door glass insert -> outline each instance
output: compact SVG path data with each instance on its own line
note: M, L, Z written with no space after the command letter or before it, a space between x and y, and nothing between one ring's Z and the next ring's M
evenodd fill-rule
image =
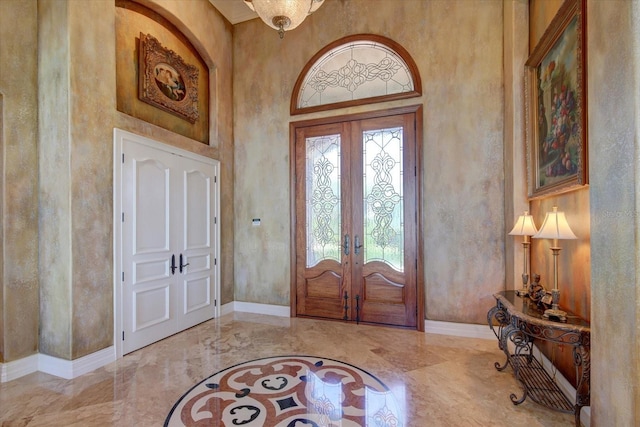
M330 259L340 262L341 240L341 194L340 181L341 177L340 162L340 134L308 138L306 140L306 236L307 248L306 266L310 267L324 260Z
M384 262L400 272L404 271L404 239L403 186L403 127L363 131L363 192L364 232L365 236L364 247L364 262L379 261Z

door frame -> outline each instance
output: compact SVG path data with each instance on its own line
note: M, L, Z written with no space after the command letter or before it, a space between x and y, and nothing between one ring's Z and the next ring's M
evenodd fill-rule
M114 307L113 314L115 359L123 358L122 332L124 327L123 322L123 291L122 274L123 270L122 255L122 217L123 205L121 188L123 168L122 157L124 153L124 137L137 143L175 155L184 157L214 165L218 172L220 164L218 160L207 157L163 143L156 140L120 129L114 127L113 138L113 238L113 299ZM212 267L215 272L213 297L216 302L214 306L213 318L218 318L220 314L220 262L216 262ZM217 178L212 189L215 207L215 211L210 213L216 218L220 218L220 199L219 194L220 182ZM220 221L216 221L214 234L216 238L212 244L215 252L220 258Z
M367 112L290 122L289 130L290 188L290 310L290 317L297 317L297 294L296 271L297 252L296 243L296 195L295 191L296 175L296 159L295 146L297 129L312 126L369 119L406 114L415 114L416 160L416 214L417 242L417 270L416 275L417 321L416 330L424 331L425 318L424 309L425 302L424 273L422 210L423 203L422 182L422 175L423 110L422 105L412 105L408 106Z

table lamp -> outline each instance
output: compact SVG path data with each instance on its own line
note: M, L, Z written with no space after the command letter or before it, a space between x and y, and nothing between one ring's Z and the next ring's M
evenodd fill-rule
M576 235L572 231L566 219L564 212L558 212L557 207L554 206L552 212L547 212L543 223L539 231L531 237L538 238L553 239L553 243L550 248L553 254L554 262L554 286L552 292L552 308L545 311L543 316L547 318L553 317L566 322L566 312L559 309L558 268L558 256L561 249L558 245L558 239L577 239Z
M535 225L533 218L528 211L524 211L524 215L520 215L513 228L508 234L518 236L523 236L523 243L522 241L523 249L523 271L522 278L523 288L520 290L516 290L516 294L520 296L527 296L528 292L529 270L529 256L530 242L529 237L532 236L538 232Z

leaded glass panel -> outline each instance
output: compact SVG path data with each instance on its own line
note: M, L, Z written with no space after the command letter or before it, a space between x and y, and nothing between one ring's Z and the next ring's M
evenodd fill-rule
M383 261L399 271L404 271L404 229L403 196L403 127L367 131L363 132L363 152L364 232L365 236L364 247L364 257L365 263L373 261Z
M340 164L340 134L308 138L306 140L306 235L307 249L306 266L310 267L324 260L332 259L340 262L341 252L341 194L340 181L341 177Z
M305 108L379 96L389 95L414 91L415 86L409 68L401 56L391 48L375 41L361 40L347 43L332 49L316 61L304 78L297 102L297 108Z

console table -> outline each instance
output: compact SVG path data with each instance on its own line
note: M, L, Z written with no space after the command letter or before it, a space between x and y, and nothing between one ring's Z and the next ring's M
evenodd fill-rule
M506 361L502 365L496 361L495 366L500 372L511 364L515 377L523 387L523 395L519 398L514 394L509 395L511 400L515 405L521 404L528 397L540 404L556 410L568 413L574 413L576 426L580 427L580 413L582 406L590 406L590 327L587 321L568 311L566 322L559 322L543 318L544 310L528 298L518 296L515 291L503 291L493 295L496 300L496 306L490 309L487 314L488 324L498 339L499 347L506 355ZM577 381L575 402L571 402L545 370L533 354L533 345L537 339L572 346Z

